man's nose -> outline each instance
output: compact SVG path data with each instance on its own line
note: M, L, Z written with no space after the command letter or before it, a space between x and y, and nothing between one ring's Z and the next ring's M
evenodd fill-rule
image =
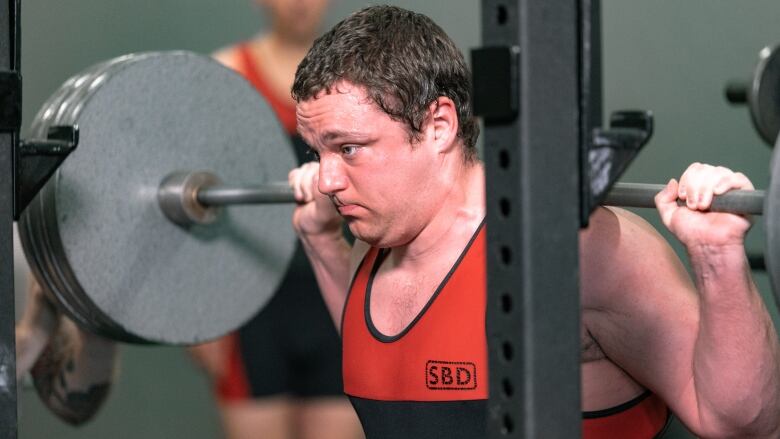
M332 158L328 157L329 158L322 157L320 161L318 188L320 192L326 195L331 195L343 190L347 187L347 178L345 174L341 163L336 157Z

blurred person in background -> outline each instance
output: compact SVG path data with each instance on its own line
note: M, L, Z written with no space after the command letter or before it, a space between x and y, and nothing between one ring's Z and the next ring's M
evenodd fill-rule
M341 371L341 342L323 302L312 269L299 243L292 263L273 298L256 317L237 331L218 340L191 348L192 354L209 375L214 385L225 433L231 439L253 438L348 439L364 437L354 410L344 395ZM319 27L329 4L329 0L254 0L268 19L268 30L253 38L219 50L213 57L241 74L262 94L291 138L297 159L301 164L312 159L307 153L309 149L297 134L295 107L290 91L297 67L318 34Z

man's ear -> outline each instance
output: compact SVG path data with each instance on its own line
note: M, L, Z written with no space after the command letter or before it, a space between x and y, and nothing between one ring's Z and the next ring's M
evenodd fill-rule
M453 148L458 147L457 142L458 123L457 110L455 103L448 97L442 96L429 105L428 126L427 127L429 138L435 146L438 152L447 152Z

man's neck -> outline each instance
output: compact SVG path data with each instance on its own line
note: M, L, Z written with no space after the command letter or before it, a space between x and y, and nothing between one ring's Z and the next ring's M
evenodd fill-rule
M449 189L440 208L429 222L417 236L407 244L393 248L390 256L395 266L402 266L408 264L418 264L422 261L429 260L447 255L455 250L462 251L461 241L465 245L481 223L485 215L485 197L484 168L482 163L466 163L454 173L455 178L450 180ZM452 247L457 244L457 248Z

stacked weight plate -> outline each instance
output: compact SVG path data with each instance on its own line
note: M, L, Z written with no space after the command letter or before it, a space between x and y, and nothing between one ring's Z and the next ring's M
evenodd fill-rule
M207 170L232 183L259 183L283 180L296 162L290 144L269 107L243 78L206 57L186 52L161 52L129 55L101 63L66 81L43 106L30 127L32 137L44 138L50 126L77 125L80 131L80 144L24 212L19 224L21 240L32 269L48 294L63 311L86 329L120 341L139 343L193 344L211 339L235 329L260 310L271 297L287 268L294 248L294 235L290 227L291 205L227 208L214 225L183 228L168 222L157 205L156 190L167 174L181 170Z

